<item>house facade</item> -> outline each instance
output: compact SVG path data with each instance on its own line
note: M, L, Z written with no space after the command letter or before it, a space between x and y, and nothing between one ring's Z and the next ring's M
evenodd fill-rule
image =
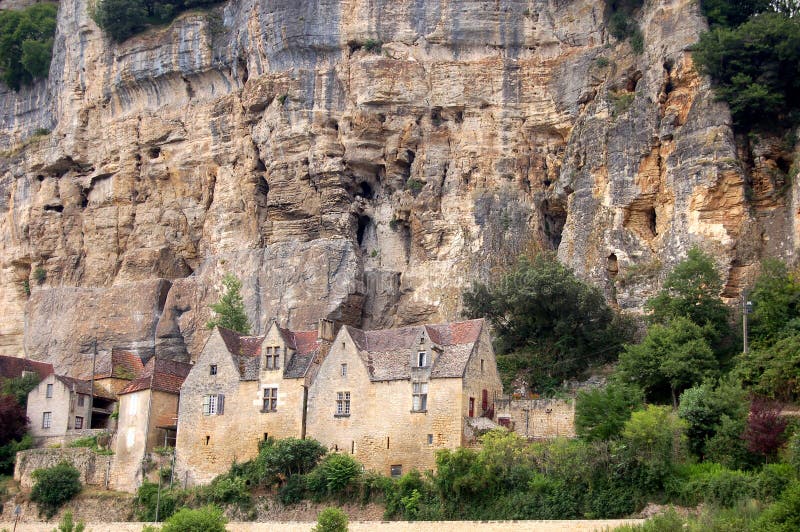
M148 472L149 455L157 447L165 447L174 446L179 404L180 388L192 368L191 364L159 359L155 357L148 361L139 377L131 382L119 392L119 416L116 438L114 444L115 456L112 469L111 484L116 489L126 491L134 491L140 486Z
M322 320L317 331L289 331L272 322L264 336L243 336L223 328L214 329L181 389L181 406L178 418L176 453L176 470L185 484L205 483L229 469L232 463L246 461L258 453L259 443L267 438L305 437L305 405L308 385L333 336L333 323Z
M114 429L114 421L110 416L114 412L116 397L96 385L92 390L91 382L54 374L46 376L28 395L27 416L30 422L30 433L38 446L56 443L63 443L70 433L76 434L91 429Z
M494 400L503 393L488 329L483 319L462 322L373 331L364 331L350 327L342 327L309 388L307 406L307 435L318 440L334 451L351 453L369 469L388 475L397 476L413 468L424 470L434 468L436 450L453 449L470 443L469 418L492 417Z

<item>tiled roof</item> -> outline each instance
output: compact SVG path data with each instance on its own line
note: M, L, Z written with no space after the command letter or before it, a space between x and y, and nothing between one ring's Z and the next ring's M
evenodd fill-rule
M238 367L241 380L258 380L261 361L261 346L264 336L244 336L234 331L219 327L219 332L228 350ZM288 329L277 327L288 349L294 350L294 353L284 368L284 378L303 378L319 350L320 343L317 338L317 331L292 331Z
M467 363L481 332L484 323L482 319L436 325L415 326L392 329L365 331L348 326L347 330L356 345L373 381L409 379L411 375L411 362L413 354L417 349L420 338L425 330L431 340L441 350L434 355L430 378L443 378L462 377Z
M0 377L5 378L16 378L21 376L23 371L28 371L37 373L41 379L53 373L53 368L52 364L22 358L6 356L0 356Z
M147 389L151 389L164 392L178 395L182 384L192 367L191 364L183 363L154 357L149 360L139 378L133 381L120 392L120 395L131 393Z
M241 380L257 380L260 361L261 346L264 336L247 336L223 327L218 327L217 329L234 361L238 368Z
M120 379L133 380L140 376L144 369L141 359L135 352L116 348L112 348L110 355L103 356L97 362L95 374L95 378L116 378Z
M71 377L60 375L55 375L55 377L71 390L83 394L89 395L92 389L91 385L91 381L87 380L77 379ZM111 400L116 400L115 396L109 392L101 388L95 384L93 396Z

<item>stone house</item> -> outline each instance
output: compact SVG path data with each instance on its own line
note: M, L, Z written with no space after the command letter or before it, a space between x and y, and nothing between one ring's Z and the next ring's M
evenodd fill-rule
M387 330L363 331L346 325L339 332L308 390L307 411L307 434L336 451L351 453L368 468L388 475L397 476L413 468L424 470L434 468L436 450L454 449L471 443L470 420L481 417L493 417L493 400L503 392L487 325L482 319L455 323L408 327Z
M214 329L181 389L181 405L178 421L176 452L176 470L184 484L206 483L229 469L232 463L246 461L258 453L259 443L268 437L283 438L291 437L302 438L305 434L305 409L307 390L319 361L323 357L333 338L333 323L322 319L317 331L292 331L280 327L273 320L264 336L243 336L224 328Z
M123 389L140 376L144 369L142 361L139 355L131 351L116 348L112 348L111 352L99 357L98 358L94 373L95 385L116 396Z
M28 373L38 375L39 379L43 379L54 372L52 364L30 360L22 358L6 356L0 356L0 379L9 379L21 377Z
M119 416L116 438L114 444L115 458L112 469L111 484L116 489L133 492L142 482L149 469L150 455L156 447L171 447L175 445L175 433L177 429L178 406L181 386L193 367L189 364L153 357L148 362L139 376L119 392Z
M27 415L30 422L30 432L37 445L63 443L71 436L78 436L84 431L91 429L114 429L114 421L111 416L115 408L116 397L97 385L93 389L90 381L76 379L61 375L51 374L46 377L28 394Z

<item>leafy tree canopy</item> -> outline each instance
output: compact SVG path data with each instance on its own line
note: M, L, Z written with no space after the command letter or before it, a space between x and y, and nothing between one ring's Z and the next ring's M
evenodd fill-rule
M751 18L739 26L730 28L718 26L703 34L694 49L694 58L700 70L711 77L718 97L729 104L736 126L746 130L753 126L768 128L791 126L798 121L797 115L800 110L800 78L796 74L800 69L800 18L777 13L762 13Z
M797 277L796 272L790 272L784 263L775 259L768 259L763 262L761 272L755 283L749 299L752 301L754 308L749 320L749 326L750 336L754 344L763 343L770 343L779 337L788 333L793 334L800 331L800 281Z
M180 13L188 9L207 7L219 2L221 0L98 0L91 14L96 23L115 41L120 42L142 31L150 25L164 24L171 21Z
M701 8L704 15L708 18L709 24L730 27L735 27L747 21L752 15L766 11L770 8L770 0L700 0Z
M575 416L575 426L577 434L588 441L600 441L612 439L618 436L626 422L630 419L632 413L643 406L644 400L642 391L637 387L612 383L604 387L579 392L576 399Z
M5 84L15 90L35 79L47 77L51 60L58 5L54 3L38 3L21 10L0 10L0 68L2 72L0 77Z
M637 384L643 388L649 400L663 400L668 389L675 405L679 392L716 375L718 363L706 340L708 327L702 328L683 316L672 319L667 325L656 324L651 327L642 343L633 345L628 345L620 356L616 376L623 383Z
M496 335L497 349L502 356L517 352L518 368L528 368L532 385L542 388L559 384L564 378L573 376L593 363L613 359L629 333L606 302L599 290L580 280L551 254L540 254L532 259L523 258L498 281L489 285L476 282L464 295L466 314L471 317L485 317L491 321Z
M5 394L14 396L16 400L24 408L27 404L28 393L34 389L38 384L40 380L38 375L31 373L20 377L5 379L0 379L0 394Z
M245 312L241 290L242 284L240 280L231 274L226 274L222 280L224 291L218 302L210 305L210 308L217 314L216 318L210 320L207 324L207 328L211 329L217 326L224 327L243 334L249 334L251 329L250 323Z
M25 407L19 404L14 396L10 395L0 395L0 445L4 445L8 443L12 440L18 440L26 434L27 420Z
M31 500L38 504L40 512L50 518L65 503L81 491L80 472L68 462L62 462L53 467L35 470L32 475L35 481L30 496Z
M728 318L728 310L720 298L722 281L711 257L695 247L689 250L687 258L676 266L667 277L660 292L646 303L647 308L652 311L651 317L652 323L663 324L680 317L686 318L709 332L708 339L713 342L729 331Z
M679 416L687 422L687 433L689 448L693 454L701 458L706 455L705 447L708 439L713 437L719 429L724 415L744 422L747 416L748 404L745 392L736 379L723 379L715 386L709 381L701 385L690 388L683 392L680 397Z

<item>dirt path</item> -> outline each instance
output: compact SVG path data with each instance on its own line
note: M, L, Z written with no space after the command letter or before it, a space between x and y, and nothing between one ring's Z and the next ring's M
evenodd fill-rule
M551 532L566 532L570 531L589 532L612 530L617 526L643 522L635 519L619 520L522 521L489 521L387 522L372 521L351 522L349 526L350 532L369 532L377 530L384 532L461 532L466 530L470 532L499 532L522 531ZM227 530L231 532L254 532L259 531L294 532L309 532L316 523L308 522L273 522L243 523L228 523ZM144 524L127 522L123 523L110 523L88 523L86 527L87 532L140 532ZM16 532L51 532L57 525L53 523L40 523L27 522L18 524ZM0 530L6 529L13 530L13 523L0 522Z

